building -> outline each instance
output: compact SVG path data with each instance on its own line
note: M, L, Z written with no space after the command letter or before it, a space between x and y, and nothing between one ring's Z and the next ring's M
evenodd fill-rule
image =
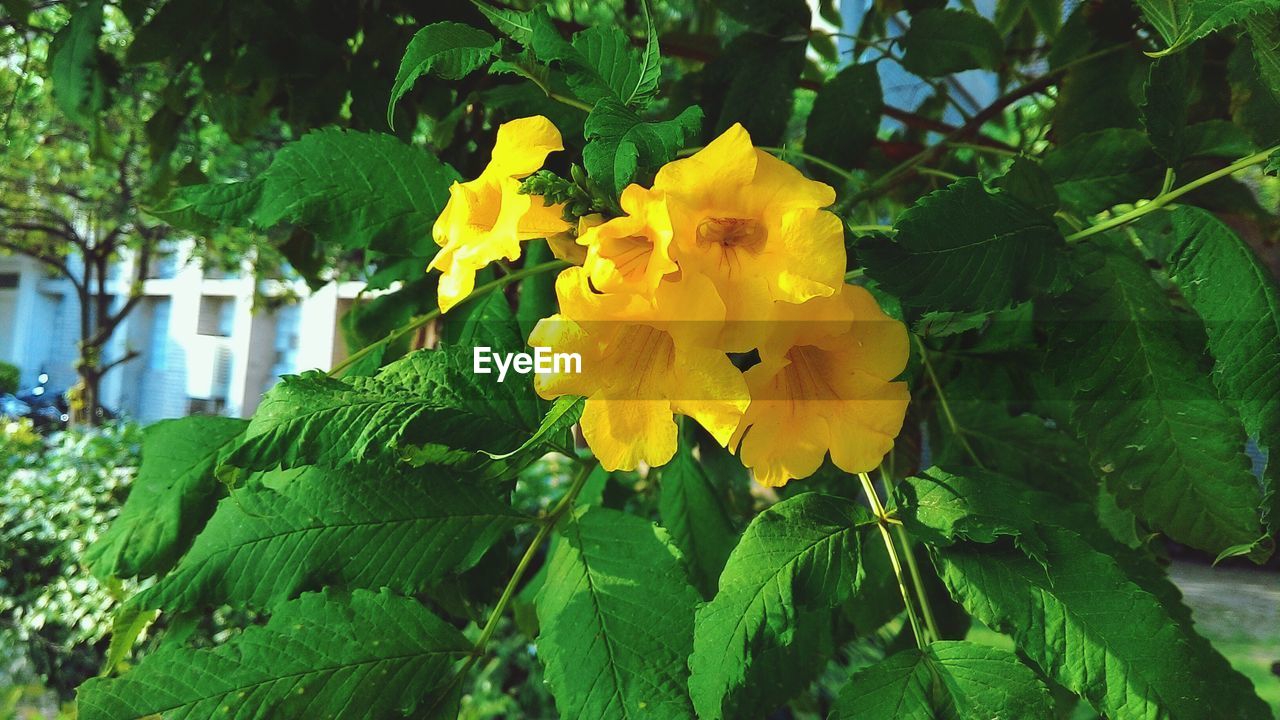
M102 385L103 406L142 422L197 413L247 417L254 412L262 396L282 375L310 369L328 369L347 356L338 328L339 321L364 286L357 282L331 283L313 294L302 281L270 281L258 287L263 295L282 300L271 309L253 312L255 280L250 272L230 273L204 269L193 255L194 243L185 241L152 262L152 270L144 285L144 298L118 328L104 357L108 362L132 348L141 356L107 373ZM70 283L31 258L0 255L0 359L20 367L23 387L33 386L40 372L48 373L50 391L61 392L75 385L79 314L78 299ZM128 259L116 264L108 281L108 292L121 304L126 296L134 271Z

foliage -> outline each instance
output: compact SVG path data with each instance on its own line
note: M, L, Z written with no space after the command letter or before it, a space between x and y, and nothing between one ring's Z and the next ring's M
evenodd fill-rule
M0 361L0 394L11 394L18 391L21 374L20 369L12 364Z
M335 276L335 259L377 291L342 323L353 354L337 367L284 378L247 422L188 417L147 430L138 482L117 523L82 553L97 575L128 582L109 662L77 695L81 717L372 717L748 718L791 717L1266 718L1272 709L1199 629L1164 567L1170 549L1207 561L1267 563L1275 544L1279 297L1264 241L1277 233L1276 6L1265 0L1105 0L1077 4L1000 0L991 16L934 2L876 3L836 36L816 28L806 2L470 3L251 3L142 0L35 11L23 26L56 32L47 101L77 125L131 106L116 73L148 72L169 124L223 134L254 161L213 164L149 205L150 217L203 236L241 232L320 283ZM512 353L530 345L580 353L582 372L473 373L477 347ZM133 663L133 645L159 613L157 649ZM229 612L238 627L212 639L187 632ZM977 74L997 86L993 101L973 101L964 82ZM897 89L906 75L925 100L909 109ZM267 157L250 149L262 133L279 141Z
M131 592L136 583L98 580L87 573L80 562L85 547L107 531L136 475L140 429L130 424L108 425L96 430L72 430L41 438L26 423L5 423L0 438L0 606L0 660L25 659L48 685L66 698L83 679L95 675L106 648L106 637L121 592Z

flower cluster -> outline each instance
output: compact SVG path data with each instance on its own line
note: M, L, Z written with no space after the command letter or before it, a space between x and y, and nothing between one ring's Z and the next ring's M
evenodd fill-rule
M878 465L901 428L909 395L905 383L892 381L905 367L909 350L904 326L885 315L865 288L844 284L846 261L840 218L823 208L834 202L834 190L753 146L746 130L737 124L697 153L661 167L650 189L632 184L620 195L621 216L605 220L590 216L579 222L580 264L564 270L555 283L560 313L539 322L528 342L582 356L582 373L537 375L534 387L545 399L568 394L587 397L580 424L585 438L606 470L666 464L677 448L676 414L697 420L719 443L733 447L762 484L778 486L816 471L829 451L834 464L849 472L868 471ZM439 302L445 311L473 288L475 270L498 257L518 258L520 241L532 237L563 239L569 224L560 218L562 207L518 192L519 179L539 169L550 151L561 149L560 136L546 119L534 116L501 126L491 163L478 180L455 185L434 234L443 249L431 266L443 269ZM734 363L755 352L760 360L743 372Z

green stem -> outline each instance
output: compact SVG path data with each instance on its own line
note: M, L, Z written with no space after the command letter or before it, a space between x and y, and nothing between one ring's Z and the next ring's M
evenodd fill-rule
M901 526L895 526L894 530L903 546L907 567L920 603L925 623L931 637L935 639L941 639L941 635L934 615L925 592L923 580L906 532Z
M340 372L361 359L379 347L393 343L424 326L443 313L437 308L424 314L416 316L383 338L360 349L332 368L327 374L335 378ZM475 288L462 302L468 301L527 277L568 267L568 263L559 260L555 260L515 271Z
M1265 162L1270 155L1280 150L1280 144L1243 158L1221 169L1205 175L1181 186L1158 195L1149 202L1108 220L1066 236L1066 242L1075 242L1126 224L1168 205L1181 196L1216 180L1230 175L1245 168Z
M515 594L516 590L541 546L554 530L562 516L572 508L575 500L597 464L593 461L583 464L568 491L540 522L539 530L519 561L466 660L438 695L434 705L426 716L431 716L437 706L447 698L475 664L485 653L488 644L496 630L501 619Z
M923 166L919 166L914 169L918 174L936 177L950 181L954 181L960 179L959 175L938 169Z
M928 641L924 634L922 624L906 584L902 566L893 540L888 529L888 517L877 493L867 473L859 473L858 476L877 520L877 525L879 529L904 602L904 607L918 647L924 648Z
M892 232L895 228L891 225L876 224L854 225L850 224L846 227L852 232Z
M1003 148L973 143L951 141L943 143L949 148L968 150L975 152L985 152L1010 157L1017 157L1021 155L1020 151Z
M968 441L967 437L954 416L942 387L928 357L928 351L919 336L913 334L912 337L915 341L921 357L922 363L938 398L940 407L951 431L958 440L976 466L981 469L986 469Z

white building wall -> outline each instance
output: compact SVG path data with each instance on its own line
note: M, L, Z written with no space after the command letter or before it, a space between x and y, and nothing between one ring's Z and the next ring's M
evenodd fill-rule
M248 271L229 278L220 273L206 274L192 254L194 242L182 242L172 260L160 265L160 276L144 281L144 298L119 328L104 361L110 362L132 348L141 355L107 374L103 390L104 405L145 423L216 408L222 414L241 416L253 414L263 394L281 375L315 368L326 369L346 354L338 330L339 314L364 287L359 283L333 283L311 294L302 282L273 282L263 287L273 294L295 294L303 299L271 311L253 312L255 281ZM21 367L24 385L33 385L40 369L50 373L49 389L63 392L76 382L75 366L79 336L79 307L70 282L49 276L37 262L21 257L0 257L0 272L17 272L20 277L19 289L0 292L0 358ZM109 290L122 302L134 273L127 260L112 271Z

